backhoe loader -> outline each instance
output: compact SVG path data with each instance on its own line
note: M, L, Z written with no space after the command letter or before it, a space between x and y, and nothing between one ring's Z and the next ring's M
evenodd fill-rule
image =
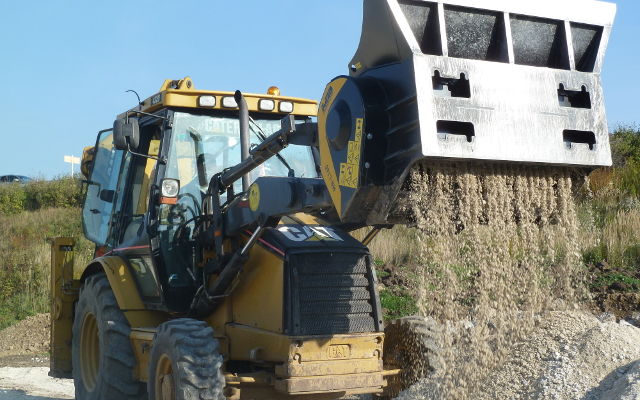
M572 168L583 173L611 163L600 73L615 11L613 4L587 0L579 2L508 2L496 0L365 0L361 42L346 74L329 82L319 102L282 96L274 86L265 95L199 90L190 78L165 81L159 91L117 117L112 128L99 132L94 146L83 153L86 197L82 213L85 236L95 243L95 258L87 265L73 265L74 239L58 237L52 247L51 376L73 376L77 399L332 399L364 393L390 397L433 370L428 360L436 350L430 337L438 327L416 316L384 325L375 272L367 245L382 228L415 222L403 203L407 177L419 162L496 162ZM360 242L349 232L369 226L371 232ZM428 362L411 366L412 358Z

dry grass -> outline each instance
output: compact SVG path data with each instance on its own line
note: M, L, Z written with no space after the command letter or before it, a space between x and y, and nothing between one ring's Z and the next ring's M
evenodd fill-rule
M581 231L580 246L585 263L590 264L605 263L615 268L640 268L640 202L635 198L609 194L605 196L597 196L589 201L582 204L580 208Z
M370 244L369 248L375 259L379 263L383 262L395 266L403 265L409 263L419 255L418 240L418 232L413 228L399 225L389 229L382 230L374 239ZM369 229L362 229L354 233L354 236L360 240L364 238Z
M609 191L613 188L614 184L615 176L615 172L613 168L601 168L591 173L589 177L589 189L594 193L600 193L604 192Z
M624 264L633 261L628 257L631 256L630 250L638 246L640 238L640 210L635 209L627 211L618 211L610 223L607 223L602 230L600 241L608 250L607 251L609 262L615 264Z

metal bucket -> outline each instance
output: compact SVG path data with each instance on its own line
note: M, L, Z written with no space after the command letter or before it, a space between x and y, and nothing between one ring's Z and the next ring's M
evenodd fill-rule
M345 221L366 217L371 224L384 222L406 175L417 161L472 160L580 167L591 169L612 164L600 73L616 10L615 4L588 0L574 1L451 0L446 2L414 0L365 0L362 35L359 48L349 66L350 76L338 77L328 86L320 106L319 125L323 175L333 193L341 192L339 213ZM363 138L358 142L358 124Z

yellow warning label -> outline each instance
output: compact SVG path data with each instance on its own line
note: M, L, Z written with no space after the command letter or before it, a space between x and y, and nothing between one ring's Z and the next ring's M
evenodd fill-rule
M344 187L357 188L359 176L359 169L363 128L364 121L361 117L355 120L355 127L354 140L348 142L347 161L346 163L341 163L340 166L339 185Z
M356 118L356 125L354 141L358 143L360 143L362 139L363 125L363 120L362 118L358 118L357 120Z
M357 188L358 178L358 165L344 163L340 163L340 171L339 184L346 187Z
M359 164L360 150L360 143L353 141L349 141L348 144L347 163L350 164Z

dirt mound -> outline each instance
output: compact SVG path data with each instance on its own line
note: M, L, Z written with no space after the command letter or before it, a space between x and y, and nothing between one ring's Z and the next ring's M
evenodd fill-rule
M584 312L550 312L544 316L528 338L512 348L503 364L488 373L482 385L469 394L469 398L480 399L582 399L590 400L611 399L640 399L640 362L635 360L640 359L640 329L624 321L616 322L614 318L603 322L592 315ZM437 378L422 381L403 393L399 399L413 399L442 398L437 391Z
M0 357L48 353L49 349L49 335L50 325L49 314L40 314L28 318L10 327L0 331Z

